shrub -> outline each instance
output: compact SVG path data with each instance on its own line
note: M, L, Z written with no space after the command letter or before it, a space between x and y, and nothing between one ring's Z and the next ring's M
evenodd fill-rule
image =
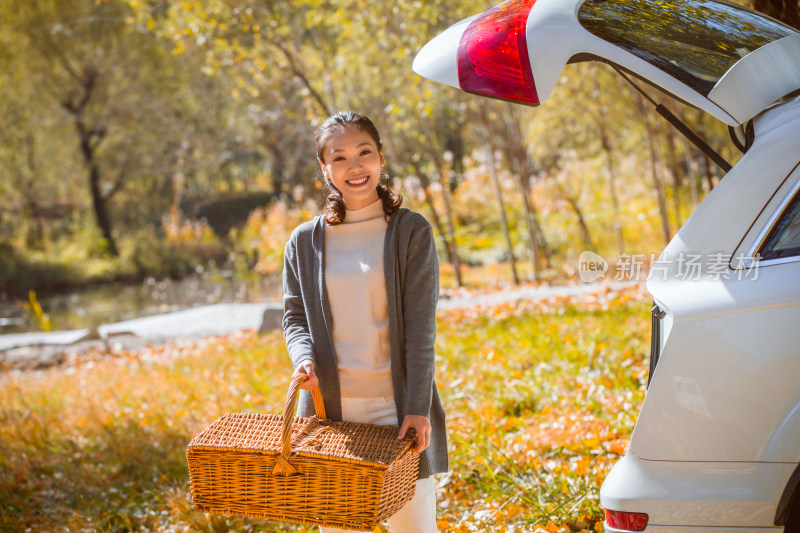
M41 288L52 288L60 286L65 280L74 276L74 271L69 265L55 261L46 254L39 252L31 253L28 257L24 257L12 244L6 241L0 241L0 291L12 297L23 297L27 295L29 290Z
M126 264L136 278L143 279L149 275L158 278L181 278L194 271L198 265L206 264L211 262L220 263L224 261L226 256L226 248L223 242L215 236L212 230L204 223L195 221L186 221L178 223L167 221L163 225L164 237L160 239L153 238L153 231L140 231L127 243L123 253L123 263Z
M316 203L310 200L301 205L289 207L285 202L275 202L264 208L254 210L250 215L245 225L239 229L232 230L230 235L237 253L243 254L249 258L253 269L259 275L275 275L281 273L283 266L283 254L285 245L295 227L304 222L309 220L320 211Z

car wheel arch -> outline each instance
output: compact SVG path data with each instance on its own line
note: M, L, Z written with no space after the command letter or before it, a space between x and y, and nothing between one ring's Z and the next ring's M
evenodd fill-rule
M800 533L800 464L798 464L788 481L777 507L774 522L776 526L785 526L785 533Z

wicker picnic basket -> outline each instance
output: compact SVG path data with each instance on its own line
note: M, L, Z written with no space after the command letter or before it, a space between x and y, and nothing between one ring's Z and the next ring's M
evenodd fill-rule
M291 382L283 416L266 414L226 414L192 439L187 449L193 506L198 510L229 515L271 519L365 531L372 531L378 523L391 516L413 497L419 466L419 455L412 452L414 441L413 430L402 440L397 439L398 427L327 421L319 388L312 392L316 413L314 417L293 417L298 391L306 376L298 376Z

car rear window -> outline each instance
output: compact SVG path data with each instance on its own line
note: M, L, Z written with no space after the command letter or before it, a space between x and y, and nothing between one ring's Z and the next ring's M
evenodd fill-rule
M788 205L775 226L770 233L765 242L760 253L760 260L764 261L774 259L778 259L800 255L800 192L792 200Z
M727 70L741 58L764 45L797 32L792 28L760 13L740 5L726 1L694 0L587 0L579 9L579 19L582 26L594 35L626 50L671 75L706 96Z

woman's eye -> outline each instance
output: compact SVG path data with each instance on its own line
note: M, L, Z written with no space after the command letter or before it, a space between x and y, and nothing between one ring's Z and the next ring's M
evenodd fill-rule
M362 151L360 155L366 155L371 153L371 150L366 150Z
M340 156L333 158L333 161L340 161L344 160L344 157Z

